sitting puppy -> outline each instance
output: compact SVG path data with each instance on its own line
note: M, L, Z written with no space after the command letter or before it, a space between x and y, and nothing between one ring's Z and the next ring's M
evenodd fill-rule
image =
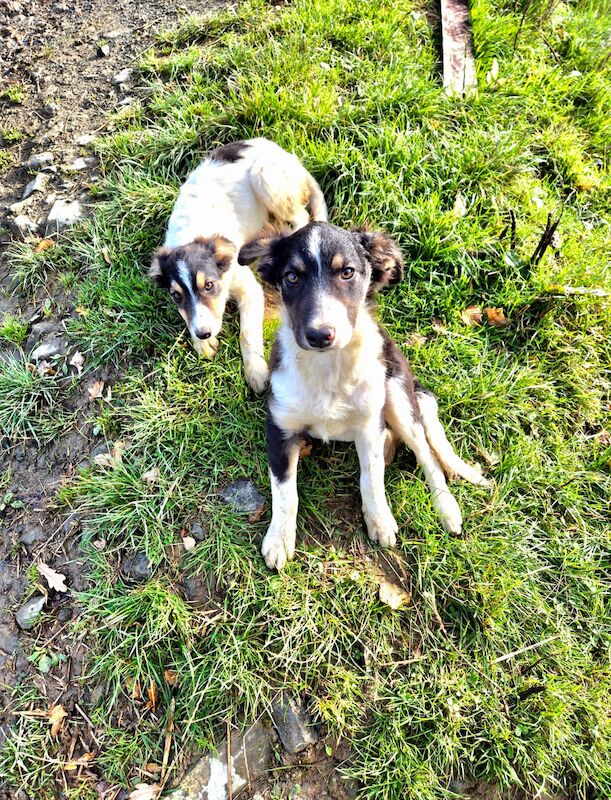
M209 358L215 356L226 303L230 297L236 301L240 315L240 343L247 381L257 393L264 389L268 376L263 346L264 294L250 269L237 263L236 256L240 247L264 228L272 215L277 222L288 223L299 229L311 220L327 220L327 209L320 187L296 157L270 141L261 138L237 142L217 148L193 171L180 191L169 221L164 245L153 257L149 275L159 287L168 289L189 329L196 351Z
M480 473L456 455L439 421L436 399L417 383L404 356L371 315L370 302L376 291L403 278L403 260L396 243L385 234L343 230L330 224L313 223L288 236L266 236L245 245L238 254L240 263L249 264L258 258L261 277L280 289L284 318L277 335L271 361L271 390L267 428L268 453L272 491L272 521L261 547L267 567L281 569L294 555L298 503L296 473L302 436L355 442L361 467L360 484L364 517L370 538L386 547L396 544L397 524L387 502L384 485L385 457L400 439L410 447L422 468L436 508L447 531L459 533L462 522L459 506L449 491L444 472L458 475L478 485L487 483Z

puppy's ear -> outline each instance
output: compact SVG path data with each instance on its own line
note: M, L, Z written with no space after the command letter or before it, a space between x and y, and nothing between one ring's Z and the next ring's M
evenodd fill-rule
M208 251L212 250L212 254L215 260L219 272L224 273L231 267L237 251L235 244L225 237L218 235L207 238L198 237L194 239L194 243L203 247Z
M279 279L278 257L281 244L286 237L281 234L267 232L257 238L245 244L240 250L238 256L238 262L242 265L249 265L258 259L259 261L257 268L263 280L272 285L278 285Z
M370 291L375 292L387 285L392 285L400 282L403 276L404 266L402 254L399 247L391 237L384 233L355 230L354 232L365 251L372 268Z
M169 286L166 269L172 250L164 247L155 252L152 258L148 274L149 278L160 288L166 288Z

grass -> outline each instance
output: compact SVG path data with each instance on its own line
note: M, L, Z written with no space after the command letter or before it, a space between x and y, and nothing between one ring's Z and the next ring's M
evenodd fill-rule
M0 340L21 346L27 337L27 326L18 318L13 315L7 314L4 317L0 326Z
M26 91L24 86L18 83L15 83L0 91L0 100L6 100L14 104L22 104L26 96Z
M220 739L226 720L261 714L279 688L287 687L304 699L316 720L355 744L350 772L362 782L362 798L430 800L449 797L448 778L466 775L507 788L523 787L529 796L563 789L574 799L611 796L609 549L609 382L611 314L607 297L588 292L611 289L608 264L610 72L605 24L597 3L471 1L480 92L467 99L447 98L440 89L435 44L425 4L299 0L283 9L248 1L232 13L190 20L142 57L141 69L154 91L136 114L114 118L114 134L96 143L105 175L96 214L84 229L37 260L21 249L21 275L66 268L79 287L80 313L70 332L89 363L128 365L100 424L108 436L127 442L120 464L84 470L60 491L59 501L86 519L83 544L91 584L79 623L93 648L89 677L107 688L88 713L106 737L95 764L104 778L132 787L139 767L161 759L171 699L176 699L173 767L177 772L193 751ZM190 349L167 299L148 284L145 273L182 179L210 146L251 135L266 135L298 153L323 185L336 224L371 223L396 235L406 257L406 280L381 299L380 316L425 385L434 390L454 444L464 458L486 462L494 491L454 484L466 521L462 538L442 533L421 475L404 454L387 471L388 493L400 527L398 550L386 554L368 545L358 514L357 463L352 447L318 447L300 467L301 500L298 555L281 576L267 572L257 551L268 520L249 525L220 501L218 491L229 481L247 476L269 496L264 447L264 403L247 391L239 360L236 318L230 317L216 361L202 364ZM377 600L378 566L407 580L414 602L394 612ZM125 584L116 567L123 553L144 550L154 566L153 578L136 589ZM185 604L179 587L185 575L216 577L216 596L203 610ZM504 309L509 326L465 325L460 313L470 304ZM178 532L193 519L205 521L211 535L185 555ZM152 680L160 692L158 719L146 712L133 686L149 687ZM557 239L539 261L533 257L549 216L560 220ZM28 770L11 766L15 739L1 763L12 786L27 784ZM51 797L55 765L38 788L39 797ZM138 711L133 727L120 724L125 706ZM163 678L168 668L179 673L177 688ZM31 747L21 722L19 748ZM155 466L159 481L142 479Z

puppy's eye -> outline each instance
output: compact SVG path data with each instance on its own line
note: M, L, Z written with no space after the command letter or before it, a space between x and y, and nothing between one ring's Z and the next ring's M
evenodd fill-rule
M204 287L206 291L210 291L214 286L214 282L212 281L207 281L204 286Z
M287 283L291 284L295 284L299 281L299 277L297 273L293 271L289 271L284 276Z
M172 290L170 290L170 294L172 298L176 303L180 303L182 299L182 294L179 292Z
M345 267L340 271L340 275L343 280L350 280L353 276L355 272L354 268L349 267Z

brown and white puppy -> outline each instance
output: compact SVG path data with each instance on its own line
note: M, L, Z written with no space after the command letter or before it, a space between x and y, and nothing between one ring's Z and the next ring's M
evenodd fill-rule
M298 501L296 479L300 442L304 437L355 442L361 467L360 483L363 511L369 537L386 547L396 544L397 524L388 505L384 487L385 451L393 450L395 442L403 441L414 453L424 473L435 506L447 531L459 532L462 524L461 512L446 483L446 474L460 476L476 484L488 483L477 470L460 459L451 446L438 417L436 399L417 383L403 354L373 318L370 300L379 289L402 280L403 264L399 247L386 234L344 230L326 223L312 223L290 235L260 238L242 247L238 261L249 264L258 258L261 277L279 289L284 313L274 346L267 430L268 453L272 491L272 519L261 549L268 567L281 569L294 555Z
M252 139L223 146L212 152L191 174L181 189L168 223L164 245L153 257L149 275L158 286L168 290L190 332L195 349L210 359L216 352L226 303L231 297L237 304L240 315L240 342L247 381L255 391L262 392L269 376L263 348L263 325L264 299L262 289L247 266L239 265L236 258L239 248L263 229L272 217L277 222L290 224L295 229L308 223L310 219L326 220L328 212L320 187L296 157L267 139Z

